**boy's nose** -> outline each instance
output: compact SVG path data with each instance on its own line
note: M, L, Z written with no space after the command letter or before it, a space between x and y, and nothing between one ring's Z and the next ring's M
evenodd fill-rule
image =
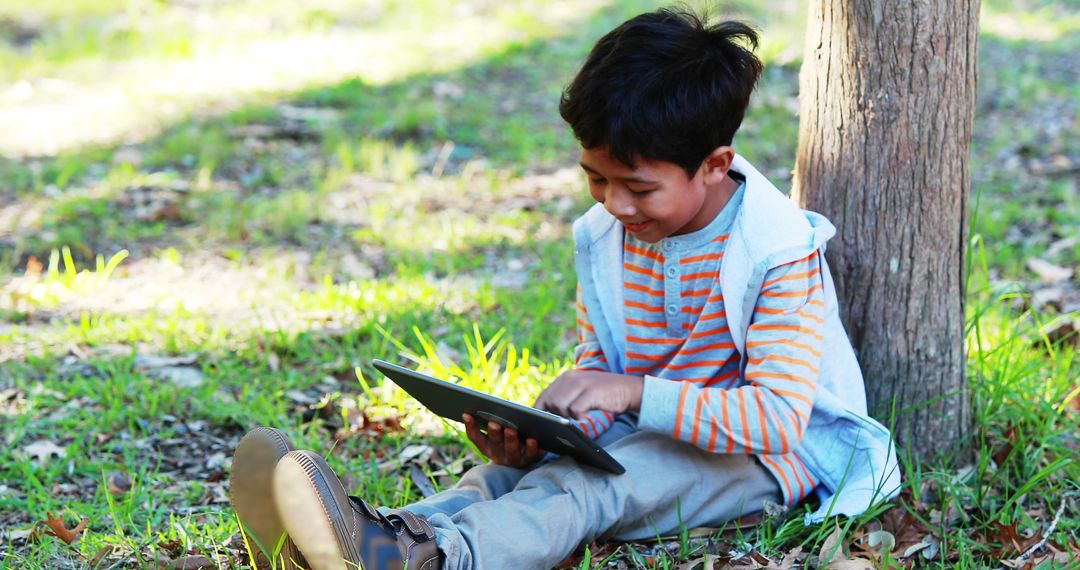
M610 184L604 203L606 208L611 214L617 218L629 218L636 215L636 209L633 204L632 199L627 189L619 188L614 184Z

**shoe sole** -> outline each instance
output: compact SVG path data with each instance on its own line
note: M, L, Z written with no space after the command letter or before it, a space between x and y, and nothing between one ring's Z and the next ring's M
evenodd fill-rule
M355 570L363 568L354 541L347 528L346 515L353 515L342 511L342 507L348 508L349 499L339 480L322 458L310 451L294 451L286 455L277 465L273 479L274 499L285 526L289 531L291 537L313 570Z
M294 562L301 559L289 539L284 542L276 560L272 564L268 561L285 531L272 498L272 485L274 468L280 459L295 448L289 439L279 431L271 428L259 427L250 431L241 439L234 454L230 485L230 490L233 507L246 532L255 542L254 552L258 555L261 547L267 559L262 561L261 567L273 567L283 570L295 570L299 568Z

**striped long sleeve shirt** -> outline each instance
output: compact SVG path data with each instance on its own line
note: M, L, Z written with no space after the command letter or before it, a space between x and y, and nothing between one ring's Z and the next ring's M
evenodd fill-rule
M662 424L641 427L660 431L712 452L754 454L775 477L790 505L808 495L817 484L795 450L809 421L818 373L824 320L823 284L817 253L768 271L755 306L746 340L746 355L737 353L729 330L718 276L731 223L739 204L734 199L709 226L685 236L698 245L675 253L625 235L623 277L627 347L625 373L647 377L646 382L680 382L677 407L650 416L664 418ZM579 342L575 355L577 368L607 371L608 367L579 296L577 305ZM596 438L613 423L612 414L596 410L581 422L585 432Z

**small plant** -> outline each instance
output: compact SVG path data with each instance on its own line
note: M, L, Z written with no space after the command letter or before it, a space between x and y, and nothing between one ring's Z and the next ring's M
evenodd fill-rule
M25 276L14 280L9 285L0 291L0 307L11 309L26 310L36 308L53 308L70 299L98 291L104 287L115 270L128 255L128 250L122 250L113 255L106 261L102 255L97 255L94 269L78 270L69 247L65 246L59 250L52 250L47 268L43 274L40 262L33 259L28 264Z

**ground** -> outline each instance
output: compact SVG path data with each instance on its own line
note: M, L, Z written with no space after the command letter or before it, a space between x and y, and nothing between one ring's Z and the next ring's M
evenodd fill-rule
M394 3L376 0L178 2L17 0L0 8L0 233L0 566L26 568L247 567L249 556L228 503L229 460L239 436L255 425L279 426L303 447L319 451L371 502L397 507L454 482L466 468L483 461L453 427L426 414L370 367L370 358L394 359L525 403L572 360L574 283L568 224L589 205L574 142L555 110L561 89L601 33L655 3L551 0ZM566 562L567 567L717 568L722 567L895 567L1067 567L1079 528L1077 321L1080 304L1080 126L1080 11L1073 0L984 1L981 17L979 95L972 152L973 210L968 302L968 368L975 414L975 460L946 453L930 462L903 455L906 485L901 498L855 519L804 528L801 508L642 544L595 544ZM735 145L782 188L790 186L798 119L797 88L805 14L799 2L722 2L717 10L742 15L761 26L766 72Z

